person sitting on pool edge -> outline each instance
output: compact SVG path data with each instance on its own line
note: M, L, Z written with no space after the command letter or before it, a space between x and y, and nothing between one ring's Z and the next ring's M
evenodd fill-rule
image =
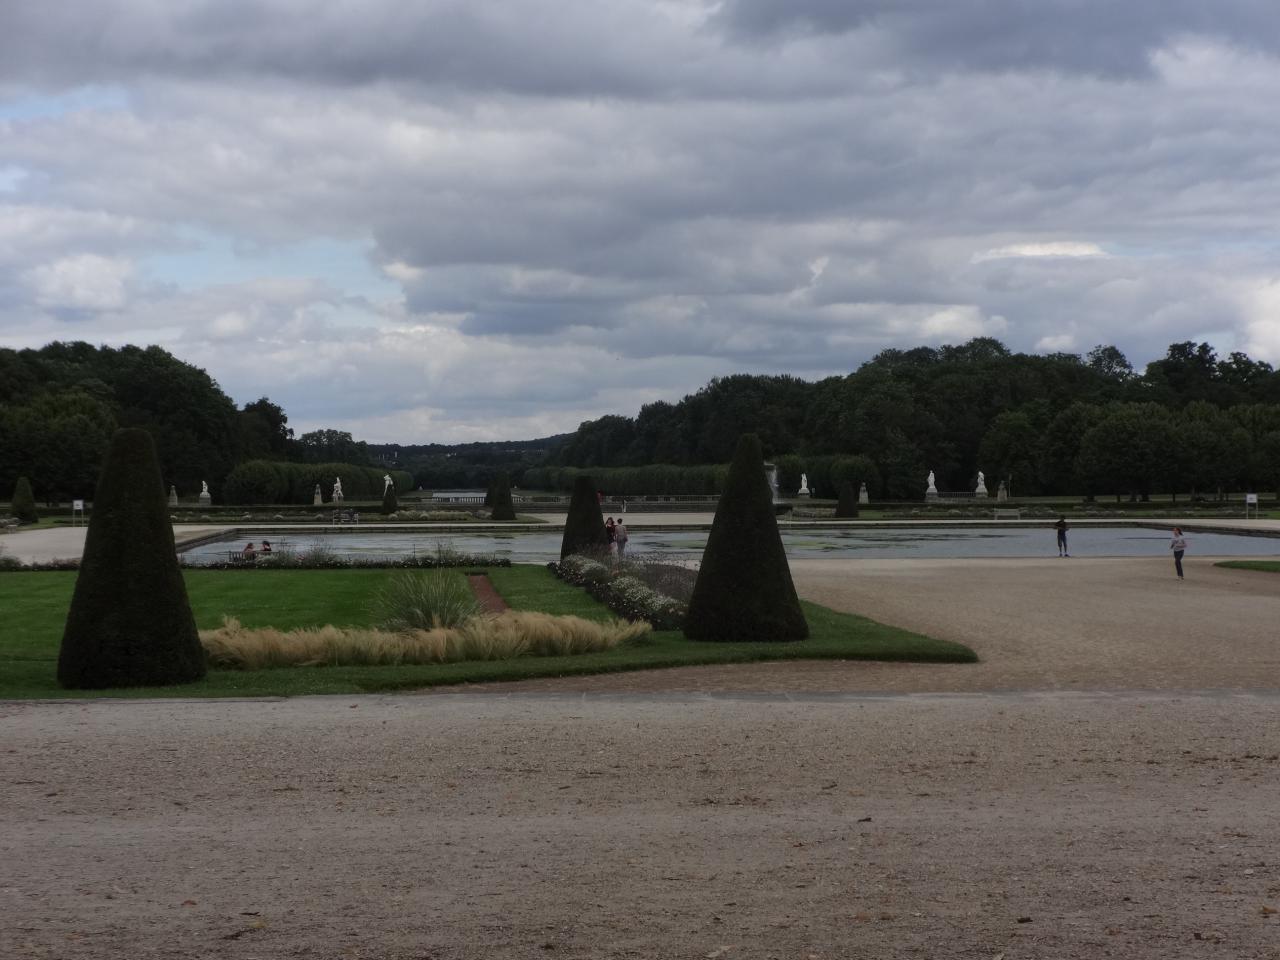
M264 539L262 542L262 545L259 552L263 554L268 554L272 553L272 547L270 541Z
M256 559L256 552L254 544L251 540L246 545L242 551L242 558L247 561L252 561Z

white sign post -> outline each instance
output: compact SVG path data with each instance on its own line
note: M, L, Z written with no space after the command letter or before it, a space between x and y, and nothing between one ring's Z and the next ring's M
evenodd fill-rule
M84 500L80 499L72 501L72 511L73 527L77 525L76 521L78 513L80 521L84 521Z
M1247 493L1245 499L1245 519L1249 518L1250 507L1253 508L1254 517L1258 518L1258 497L1256 493Z

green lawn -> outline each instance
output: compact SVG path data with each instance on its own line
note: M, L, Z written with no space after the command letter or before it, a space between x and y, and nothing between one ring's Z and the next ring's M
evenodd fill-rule
M1280 561L1272 560L1235 560L1233 561L1220 561L1214 566L1229 568L1251 570L1275 573L1280 573Z
M56 655L76 574L72 572L21 572L0 576L0 698L81 697L167 697L281 696L392 691L460 683L597 673L675 666L785 659L868 659L970 663L977 658L967 647L925 637L805 602L812 637L800 643L693 643L677 632L656 632L646 644L593 654L421 666L292 668L250 672L217 670L196 684L103 691L63 691L55 682ZM247 626L369 625L369 602L381 583L398 571L366 570L186 571L185 576L198 627L219 626L224 615L234 616ZM512 607L605 620L611 613L581 590L555 579L545 568L529 565L489 570L494 585Z

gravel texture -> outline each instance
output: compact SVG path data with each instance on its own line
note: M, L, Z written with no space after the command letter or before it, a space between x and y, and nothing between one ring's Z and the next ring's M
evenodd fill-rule
M525 684L519 691L266 700L0 704L0 958L634 958L1274 958L1280 955L1280 637L1280 577L1190 566L1186 585L1155 561L796 563L802 594L973 645L985 662L975 665L780 664L678 671L619 677Z

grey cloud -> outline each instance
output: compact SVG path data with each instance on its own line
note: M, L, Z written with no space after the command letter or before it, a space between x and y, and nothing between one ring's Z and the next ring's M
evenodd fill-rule
M871 32L915 66L987 70L1059 70L1116 77L1148 76L1152 52L1188 36L1207 37L1275 55L1280 49L1280 25L1273 4L1265 0L1224 0L1213 4L1192 0L1130 0L1121 4L1107 0L990 0L980 3L959 3L948 0L793 0L784 4L768 0L727 0L715 16L715 24L735 39L759 41L813 33L842 35L859 31Z

